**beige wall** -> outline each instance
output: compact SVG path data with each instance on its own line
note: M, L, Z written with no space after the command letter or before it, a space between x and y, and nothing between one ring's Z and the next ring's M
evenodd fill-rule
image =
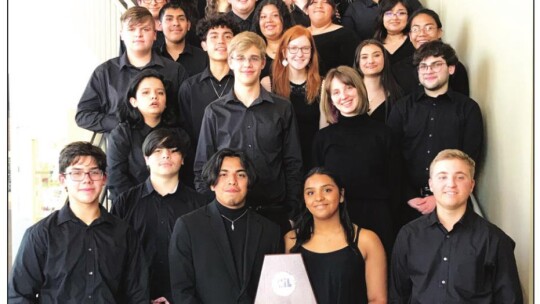
M502 229L516 241L515 253L524 293L527 303L532 303L533 249L532 227L533 209L533 187L532 183L533 159L532 133L533 111L533 1L518 0L510 2L494 2L490 0L422 0L423 4L439 13L443 26L444 33L443 40L454 46L460 59L468 69L471 91L471 97L479 103L483 114L486 133L485 156L477 183L477 193L478 199L488 219Z

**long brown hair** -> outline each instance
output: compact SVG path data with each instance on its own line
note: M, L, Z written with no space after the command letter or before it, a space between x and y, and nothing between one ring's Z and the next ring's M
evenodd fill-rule
M306 36L310 42L311 46L311 56L310 61L307 66L306 97L307 104L312 104L317 98L319 94L321 83L321 78L319 74L318 54L315 47L315 43L312 34L304 27L300 25L296 25L287 30L283 35L274 60L272 66L272 91L277 94L284 97L289 98L291 93L288 66L283 66L282 61L286 58L285 56L289 42L302 36Z

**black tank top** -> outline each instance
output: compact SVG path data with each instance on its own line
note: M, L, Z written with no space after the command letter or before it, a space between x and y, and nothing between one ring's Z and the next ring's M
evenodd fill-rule
M367 303L367 291L365 279L365 265L363 257L359 251L355 252L349 245L343 248L333 252L325 253L318 253L310 251L300 245L300 252L303 258L314 294L319 304L356 304ZM357 245L360 228L358 228L354 241L355 247Z

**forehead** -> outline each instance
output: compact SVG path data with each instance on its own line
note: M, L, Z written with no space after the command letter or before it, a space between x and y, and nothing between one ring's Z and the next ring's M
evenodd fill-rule
M311 176L305 181L304 189L305 188L319 186L324 185L328 185L337 186L333 180L332 178L325 174L315 174Z
M153 77L145 77L139 84L138 89L150 87L155 87L164 88L164 86L161 80L157 78Z
M185 13L183 9L179 8L169 8L165 10L164 15L165 16L180 16L185 15Z
M420 25L424 25L431 24L435 25L436 23L436 22L430 15L424 14L423 13L414 17L411 21L411 26Z
M393 8L392 6L392 10L406 10L406 7L400 2L399 2L395 5L394 6Z
M422 63L429 64L434 62L441 61L446 62L444 58L441 56L436 57L434 56L428 56L430 57L423 58L421 62Z
M330 88L333 89L341 88L341 87L349 85L350 84L348 84L337 77L333 77L331 83Z
M241 163L240 158L236 157L225 157L223 160L220 170L235 171L244 170L244 168Z
M80 168L92 168L97 167L97 163L94 157L87 155L81 155L83 156L76 157L68 167L69 168L79 169Z
M273 4L268 4L266 5L262 8L261 13L278 12L278 8Z
M454 174L457 173L464 173L469 175L471 169L469 165L463 160L459 159L445 159L436 162L433 167L433 173L434 175L442 173Z
M367 44L369 45L365 45L361 50L361 54L367 53L365 54L376 52L382 52L382 50L379 46L372 44Z
M298 37L294 39L292 39L289 43L289 45L305 45L310 46L311 44L309 40L306 36L303 35Z
M154 20L151 18L147 18L147 19L142 21L140 20L134 21L136 20L130 19L126 20L123 24L125 28L130 27L137 28L141 28L150 26L150 27L154 28L155 24Z
M245 56L260 55L261 52L260 51L255 45L251 45L251 46L243 50L241 50L238 48L236 48L232 54L233 55L241 55Z
M226 26L220 25L221 26L214 27L209 29L207 35L214 34L231 33L232 35L232 30Z

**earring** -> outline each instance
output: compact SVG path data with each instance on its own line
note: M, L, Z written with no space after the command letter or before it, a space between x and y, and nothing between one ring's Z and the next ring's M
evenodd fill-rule
M288 65L288 61L285 59L283 59L282 62L281 62L284 67L286 67Z

